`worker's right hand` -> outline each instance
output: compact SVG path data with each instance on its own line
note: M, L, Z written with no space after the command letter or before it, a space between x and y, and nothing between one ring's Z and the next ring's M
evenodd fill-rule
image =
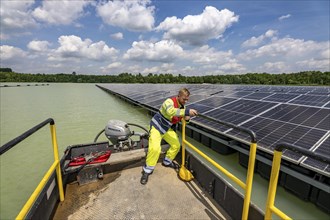
M197 116L198 114L197 110L193 109L189 109L189 115L192 116Z

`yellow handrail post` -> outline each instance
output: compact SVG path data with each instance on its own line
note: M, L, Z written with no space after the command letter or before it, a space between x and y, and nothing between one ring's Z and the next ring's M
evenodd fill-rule
M183 118L182 123L182 149L181 147L182 155L182 166L186 165L185 164L185 139L186 141L185 137L186 123L186 122Z
M272 213L276 214L276 215L282 219L288 220L292 219L280 210L274 205L279 175L281 163L282 150L287 149L304 155L322 162L330 163L330 157L314 152L313 152L308 149L303 148L289 143L283 142L278 144L277 144L274 149L275 149L273 159L271 174L266 205L265 219L271 219Z
M51 124L50 127L52 139L54 155L54 159L57 164L56 169L57 178L59 191L60 200L61 202L64 201L64 193L62 180L62 176L60 164L58 151L58 147L56 137L56 131L55 124Z
M274 205L277 187L280 169L281 161L282 151L276 151L275 149L274 153L272 166L271 175L269 183L268 195L267 197L265 215L265 219L272 219L272 214L273 212L277 214L281 219L292 219L286 215L275 207L275 205Z
M182 120L182 149L184 150L185 145L186 145L197 153L209 162L224 174L236 183L245 190L244 201L242 213L242 220L247 220L249 211L251 196L253 181L254 170L255 164L256 154L257 148L256 137L253 131L241 128L233 124L217 121L221 124L224 124L230 127L234 127L234 128L242 130L250 134L251 138L250 150L249 157L249 161L246 179L246 183L243 182L227 170L221 166L209 157L186 140L185 131L186 124L185 120ZM214 119L205 116L199 115L205 118L212 120ZM182 155L182 159L184 162L184 151Z
M45 186L56 169L56 174L58 183L60 202L64 201L64 193L62 180L62 176L59 157L56 136L55 121L51 118L49 118L44 121L33 127L19 136L0 147L0 155L1 155L12 148L25 139L36 132L43 127L49 123L50 125L50 130L52 139L54 156L54 161L51 166L46 173L25 204L16 217L17 220L25 219L28 213Z
M250 146L250 150L248 166L246 183L245 196L243 207L242 220L248 219L249 206L250 204L252 187L253 183L253 179L255 163L256 154L257 144L252 142Z
M271 219L272 213L271 208L274 206L275 198L277 187L278 180L280 167L282 152L280 151L274 151L271 174L268 191L268 197L267 195L265 214L265 219Z
M16 218L16 220L20 220L25 219L25 218L27 214L30 209L41 191L54 171L56 167L56 163L54 162L46 173L43 178L38 185L32 194L19 213Z

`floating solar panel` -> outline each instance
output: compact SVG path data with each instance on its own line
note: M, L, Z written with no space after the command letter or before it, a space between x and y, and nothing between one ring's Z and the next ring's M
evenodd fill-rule
M191 95L189 98L188 104L190 103L194 103L199 101L202 100L209 98L209 95L202 95L196 94L198 95Z
M251 115L246 114L242 113L235 112L233 111L229 111L222 108L218 108L206 113L205 115L219 120L222 121L233 123L238 125L239 124L251 118ZM195 120L199 120L198 116Z
M301 124L311 127L313 127L325 130L330 130L330 109L320 109L312 115Z
M140 95L133 96L129 97L135 100L138 101L139 101L152 98L154 97L158 97L161 96L162 98L166 97L166 93L167 93L169 92L159 91L153 91Z
M261 149L267 152L273 152L275 147L277 143L285 142L299 146L309 150L313 148L318 141L323 138L327 131L319 129L315 129L304 126L287 123L276 120L269 119L261 117L257 117L241 125L252 130L256 133L258 140L259 145L263 147ZM303 156L287 150L283 150L283 155L288 159L296 163L299 163ZM233 136L239 137L247 141L249 140L249 137L234 130L230 130L226 133Z
M145 103L145 104L150 107L155 109L159 109L162 104L166 98L165 99L163 98L159 99L158 99L148 102Z
M235 98L239 98L250 95L252 92L248 91L238 91L240 92L236 92L225 95L227 97Z
M310 127L314 127L326 130L330 130L330 109L323 109L311 107L299 106L284 104L282 104L272 109L260 116L291 123L304 125Z
M330 102L328 102L328 103L323 106L323 107L328 108L330 108Z
M215 89L211 87L212 88L196 88L194 87L193 89L188 87L188 89L191 93L191 95L197 94L200 95L205 95L209 96L221 93L222 92L224 91L218 88Z
M302 166L306 167L310 169L313 169L317 171L322 171L323 174L328 174L330 171L330 165L326 163L310 158L306 158L302 163ZM314 152L325 155L330 155L330 135L328 135L326 139L321 142Z
M275 93L269 96L264 98L263 100L268 101L278 102L285 103L299 96L295 94L278 93Z
M258 149L271 154L273 153L275 145L281 142L285 142L299 146L306 149L320 153L330 155L330 87L294 86L262 86L240 85L224 85L194 84L190 85L148 84L103 84L101 87L126 97L157 110L166 98L177 95L180 88L185 87L189 89L191 94L187 107L197 109L199 113L219 120L228 122L251 129L256 133L258 141ZM283 150L283 157L284 159L324 174L330 177L330 165L315 160L288 150ZM218 131L247 144L251 140L248 135L218 124L195 116L190 122L211 130Z
M257 115L271 108L277 104L275 103L267 102L247 100L240 99L240 100L235 101L228 104L220 108L230 111L239 113L243 113L251 115L250 117Z
M213 109L212 107L207 106L200 104L194 103L192 104L186 105L190 107L189 108L195 109L201 114L203 114Z
M211 97L195 103L200 104L207 106L215 108L217 108L230 102L232 102L236 100L232 98L228 98L215 96L213 97Z
M144 96L144 98L139 100L142 103L152 108L159 109L161 105L166 99L177 95L177 93L169 92L168 92L161 95L154 95ZM191 95L188 103L192 103L204 99L209 96L205 95Z
M319 87L312 90L313 91L308 92L308 94L313 95L330 95L330 89L326 87Z
M291 103L303 105L315 106L319 106L320 107L324 105L325 104L330 101L330 97L329 96L325 96L309 95L302 95L291 101L289 102Z
M254 92L254 93L244 96L244 99L251 99L260 100L267 97L272 95L272 93L266 92Z

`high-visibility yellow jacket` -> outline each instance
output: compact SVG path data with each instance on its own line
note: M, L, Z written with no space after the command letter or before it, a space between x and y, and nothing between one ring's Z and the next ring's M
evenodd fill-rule
M185 106L181 105L178 101L176 97L172 97L165 100L161 106L158 112L155 114L150 123L151 126L153 126L159 131L163 134L167 132L169 128L171 128L172 125L177 123L180 122L180 117L189 116L189 109L185 108Z

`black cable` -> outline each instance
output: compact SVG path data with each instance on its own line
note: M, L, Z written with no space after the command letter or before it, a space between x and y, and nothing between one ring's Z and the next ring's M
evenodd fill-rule
M127 125L130 125L138 127L144 130L148 135L149 137L149 131L143 127L139 125L132 123L127 123Z
M127 125L135 126L140 128L144 130L148 135L149 137L149 131L143 127L139 125L132 123L127 123ZM105 130L106 129L102 129L96 136L94 140L94 144L96 142L99 137Z
M94 144L96 142L99 137L105 130L104 128L103 130L98 133L94 140Z
M73 170L67 171L63 173L65 174L69 174L77 172L78 173L87 165L95 159L96 158L92 158L90 159L83 164L79 167Z
M78 173L87 165L94 161L97 157L101 156L106 154L106 151L102 151L94 155L83 164L79 167L75 169L68 171L64 172L64 174L69 174L77 172Z

